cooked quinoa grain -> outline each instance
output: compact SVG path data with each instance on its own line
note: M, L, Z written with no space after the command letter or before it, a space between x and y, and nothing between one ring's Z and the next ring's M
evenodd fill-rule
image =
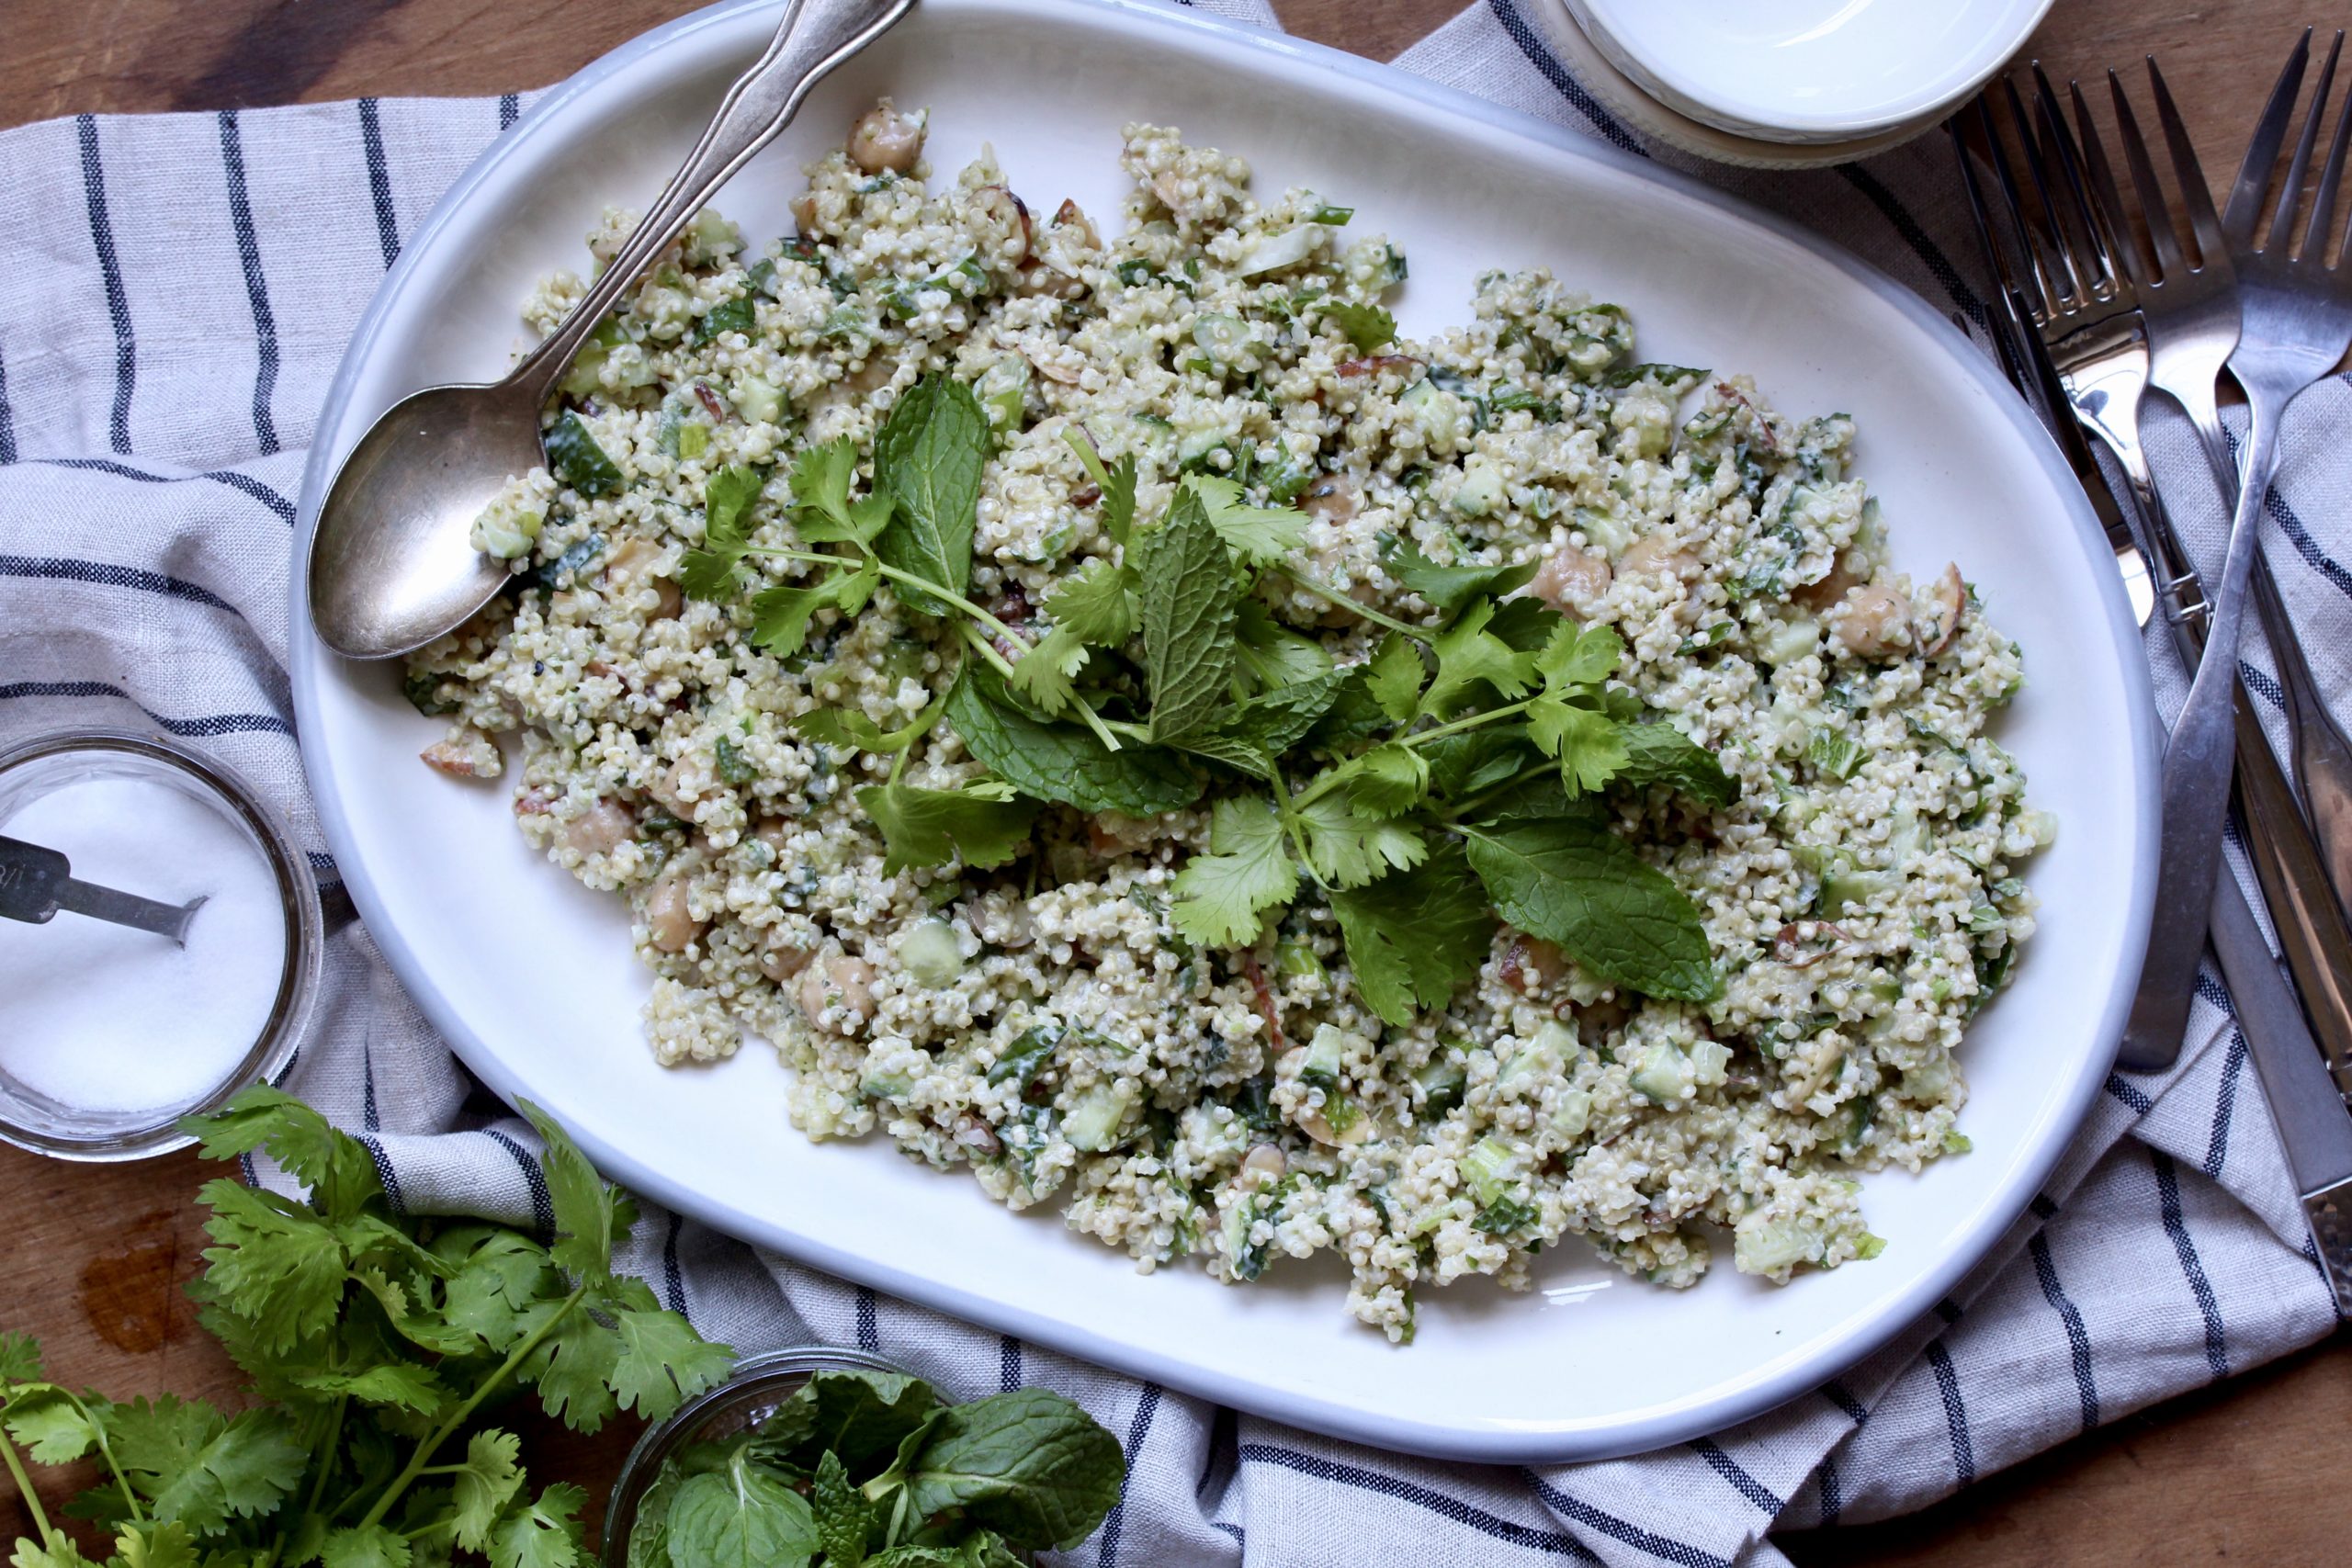
M476 539L518 567L511 593L409 662L411 699L451 724L426 761L460 777L501 776L500 733L520 738L513 807L526 839L583 883L629 900L639 956L657 976L645 1025L662 1064L717 1059L756 1036L794 1069L787 1114L813 1139L881 1134L1017 1209L1045 1202L1148 1269L1192 1256L1231 1282L1327 1248L1347 1257L1356 1316L1408 1338L1417 1288L1477 1273L1521 1286L1534 1250L1574 1235L1658 1284L1693 1283L1724 1226L1739 1269L1777 1278L1873 1255L1855 1178L1962 1151L1961 1039L2034 925L2018 868L2054 830L1987 728L2021 682L2020 659L1955 569L1918 584L1893 569L1878 509L1852 473L1853 420L1781 416L1745 377L1637 363L1631 321L1538 270L1481 278L1467 323L1420 343L1396 341L1378 305L1407 276L1404 250L1302 189L1261 205L1243 160L1133 125L1121 156L1135 186L1121 224L1017 199L988 157L933 186L919 118L884 105L809 173L796 237L754 254L730 223L706 213L589 344L549 417L550 466L511 480ZM1398 561L1527 570L1512 604L1623 638L1608 701L1673 728L1720 767L1728 806L1661 783L1594 794L1592 811L1692 906L1718 982L1702 1000L1646 996L1498 919L1483 965L1400 1027L1364 998L1329 897L1313 880L1235 945L1193 942L1171 911L1186 865L1208 852L1219 786L1155 816L1046 807L1013 819L1005 852L901 865L857 795L877 784L970 791L989 775L933 705L968 660L1025 655L1074 573L1123 558L1110 502L1080 447L1135 465L1136 519L1164 514L1190 474L1233 480L1243 502L1304 514L1242 606L1251 682L1364 664L1393 635L1448 624ZM797 456L844 437L870 475L877 430L919 386L969 385L989 425L967 597L1002 634L969 635L884 581L861 607L817 607L802 639L768 635L752 598L820 581L788 479ZM729 469L753 474L736 580L697 585ZM524 311L544 330L580 295L577 278L552 277ZM854 746L795 728L820 711L863 724ZM589 246L607 259L628 220L613 212Z

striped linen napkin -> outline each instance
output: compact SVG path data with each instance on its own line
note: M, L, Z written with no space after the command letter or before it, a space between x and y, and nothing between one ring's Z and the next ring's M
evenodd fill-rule
M2033 1208L1961 1288L1882 1353L1765 1417L1684 1446L1623 1461L1521 1471L1439 1464L1340 1444L1124 1378L820 1275L658 1210L639 1224L634 1265L709 1336L753 1348L815 1337L882 1350L965 1397L1030 1381L1069 1393L1123 1439L1132 1470L1125 1501L1066 1563L1665 1562L1685 1568L1786 1562L1766 1532L1891 1517L2150 1403L2250 1368L2327 1334L2336 1321L2223 988L2206 979L2180 1066L2163 1077L2116 1077ZM492 100L350 102L256 111L57 120L1 133L0 320L0 742L77 724L157 726L245 773L286 815L332 894L337 886L297 759L287 677L289 527L313 420L350 330L402 243L450 181L526 107L516 94ZM1852 168L1787 175L1733 173L1655 151L1608 115L1544 45L1523 0L1494 0L1469 9L1398 59L1399 67L1702 175L1848 244L1973 330L1983 321L1979 272L1940 137ZM472 1083L405 997L347 909L331 942L325 1001L288 1086L365 1134L400 1202L546 1219L530 1133ZM2346 514L2352 491L2352 389L2337 380L2299 403L2272 511L2272 553L2322 678L2340 700L2352 676L2352 579L2301 521ZM2157 423L2153 444L2171 473L2199 472L2184 424ZM2186 682L2162 637L2149 643L2161 700L2176 705ZM1261 0L1206 0L1203 8L1272 26ZM2217 503L2192 510L2191 530L2210 548L2222 525ZM2277 688L2253 650L2247 677L2275 709Z

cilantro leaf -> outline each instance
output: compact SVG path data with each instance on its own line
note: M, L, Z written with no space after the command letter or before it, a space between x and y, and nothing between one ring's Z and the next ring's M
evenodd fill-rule
M1066 427L1063 437L1075 450L1101 494L1098 516L1105 534L1115 543L1123 546L1127 542L1136 507L1136 466L1133 454L1123 454L1117 461L1106 468L1097 450L1078 427Z
M1539 748L1560 761L1562 780L1572 796L1598 790L1619 773L1630 758L1620 727L1604 714L1546 695L1534 699L1527 713L1529 733Z
M1253 597L1240 600L1237 618L1237 671L1249 688L1265 690L1323 675L1334 668L1330 656L1317 641L1275 622L1262 603Z
M977 660L967 660L947 699L945 718L972 755L1025 795L1092 812L1115 811L1146 818L1184 807L1200 795L1200 783L1165 749L1131 745L1113 753L1081 726L1036 718L1015 705L996 672Z
M468 1551L484 1551L493 1526L524 1484L524 1475L518 1464L519 1438L504 1431L486 1430L475 1433L469 1440L465 1458L453 1478L456 1540Z
M264 1349L283 1354L303 1338L332 1327L339 1313L347 1267L343 1247L331 1228L312 1212L284 1198L218 1178L200 1189L198 1198L213 1210L205 1230L220 1246L207 1249L208 1282L221 1305L250 1322L257 1342Z
M32 1458L44 1464L64 1464L81 1457L93 1448L97 1434L80 1407L59 1388L44 1387L27 1392L20 1388L12 1393L6 1406L5 1425L8 1435L26 1447Z
M290 1495L304 1478L309 1455L284 1413L256 1408L226 1419L209 1405L165 1394L151 1404L145 1398L108 1407L105 1420L108 1445L118 1466L148 1502L148 1512L157 1520L179 1520L198 1536L223 1529L231 1518L265 1514Z
M115 1545L122 1568L198 1568L201 1560L187 1526L177 1521L149 1524L130 1523L115 1538ZM36 1557L28 1568L44 1561ZM78 1555L71 1561L80 1562Z
M1154 739L1174 739L1214 726L1227 702L1235 651L1235 589L1230 556L1209 519L1201 493L1189 486L1180 492L1163 525L1137 536L1133 550L1141 587L1141 615Z
M706 548L692 548L682 556L677 580L681 592L689 599L717 601L729 599L741 590L740 555Z
M594 1283L611 1278L613 1251L636 1223L636 1204L617 1190L605 1184L560 1124L535 1104L525 1099L515 1103L544 1141L540 1162L546 1176L557 1239L548 1253L553 1263L579 1281Z
M1036 801L1015 798L1012 786L1000 782L948 790L927 789L895 782L858 789L858 805L883 832L888 851L885 868L888 874L910 866L940 865L959 858L967 865L983 868L1002 864L1016 854L1040 808Z
M1417 749L1392 742L1367 751L1350 764L1350 795L1352 803L1372 816L1395 818L1413 809L1428 795L1430 784L1430 766Z
M1093 560L1077 573L1063 580L1045 600L1043 608L1054 626L1087 646L1115 648L1129 640L1139 623L1139 580L1134 568L1119 565L1105 558Z
M1401 723L1410 718L1418 709L1419 694L1427 675L1418 646L1401 634L1390 632L1365 668L1366 690L1391 721Z
M1402 822L1385 820L1356 809L1349 790L1337 790L1299 808L1309 864L1325 882L1343 888L1365 885L1394 870L1406 870L1420 863L1429 853L1427 841L1419 829Z
M1563 693L1571 687L1596 686L1612 675L1623 659L1625 649L1622 637L1614 629L1605 626L1579 626L1565 620L1536 656L1535 666L1548 690Z
M930 376L901 396L876 438L876 482L896 499L897 520L874 541L884 562L961 594L969 585L972 547L983 470L991 445L988 419L971 388L946 377ZM908 589L903 595L911 607L936 615L944 608L920 591Z
M1662 784L1706 806L1719 809L1730 806L1739 795L1737 783L1726 773L1715 754L1689 738L1668 722L1619 724L1618 733L1628 758L1617 773L1618 782L1637 785Z
M41 1381L44 1375L40 1344L32 1336L17 1331L0 1332L0 1382L29 1382Z
M410 1568L413 1552L410 1541L381 1524L338 1528L328 1533L321 1546L320 1560L323 1568Z
M1358 996L1377 1014L1395 1027L1410 1027L1418 1010L1442 1010L1459 986L1476 975L1491 942L1496 917L1460 849L1449 844L1433 852L1420 866L1386 875L1358 889L1334 892L1329 900L1342 934Z
M740 554L748 544L751 530L749 512L764 489L764 477L755 469L743 465L729 465L711 474L705 486L705 547L714 552Z
M613 1314L620 1343L620 1355L609 1382L621 1405L649 1421L665 1420L683 1402L724 1381L733 1367L734 1354L731 1348L705 1341L684 1316L668 1310L625 1309Z
M261 1148L308 1190L313 1201L331 1221L347 1220L383 1194L374 1159L358 1141L335 1130L322 1115L285 1092L263 1083L242 1089L217 1112L185 1122L185 1129L197 1136L204 1158L227 1159Z
M1035 708L1047 716L1058 716L1075 699L1074 678L1089 660L1090 653L1083 642L1063 626L1054 626L1013 665L1009 685Z
M1360 354L1369 354L1395 340L1396 326L1393 315L1385 310L1373 304L1336 301L1324 307L1328 319L1339 328Z
M1527 692L1534 674L1533 656L1515 650L1487 628L1496 611L1492 600L1475 600L1450 627L1434 637L1431 647L1437 660L1437 673L1421 703L1422 712L1442 716L1451 711L1478 683L1489 684L1504 699L1513 699Z
M297 1374L291 1381L298 1386L319 1393L345 1395L365 1404L406 1411L429 1417L437 1416L449 1402L448 1392L426 1367L406 1362L386 1362L351 1371Z
M928 1516L951 1507L1001 1536L1007 1545L1023 1551L1072 1546L1089 1535L1119 1498L1126 1469L1118 1441L1071 1402L1046 1389L1023 1388L947 1409L910 1471L907 1484L916 1512Z
M494 1568L578 1568L586 1562L578 1513L587 1501L584 1490L570 1483L555 1483L544 1488L537 1500L527 1506L511 1508L493 1528L488 1552Z
M887 731L855 709L817 709L797 716L789 722L792 729L810 739L846 750L888 754L906 750L930 728L931 710L927 708L901 728Z
M1537 567L1532 562L1519 566L1440 566L1427 558L1413 542L1408 539L1385 555L1383 564L1387 572L1409 591L1417 594L1446 619L1457 615L1470 601L1482 596L1498 600L1532 579Z
M1211 475L1194 475L1187 478L1178 499L1181 505L1184 491L1197 496L1211 525L1235 556L1256 565L1274 561L1304 544L1309 518L1291 506L1259 507L1247 502L1241 484L1231 479Z
M1518 929L1555 942L1581 965L1605 981L1656 997L1702 1001L1715 995L1719 986L1701 914L1687 895L1600 823L1574 817L1522 819L1463 828L1467 856L1502 917Z
M739 1450L725 1469L690 1477L679 1488L670 1508L671 1561L699 1568L785 1568L805 1562L822 1546L809 1504L796 1492Z
M853 526L848 499L859 458L854 442L845 436L801 450L786 480L797 510L796 527L805 541L818 538L809 529L830 524L833 529L845 532Z
M618 1336L590 1314L558 1300L537 1303L520 1316L526 1334L537 1333L552 1320L555 1325L523 1365L519 1376L537 1386L543 1410L578 1432L593 1435L618 1408L609 1386L620 1356Z
M1256 939L1263 909L1287 902L1295 893L1298 874L1285 846L1283 827L1270 801L1258 795L1219 799L1212 814L1210 852L1194 854L1173 880L1170 919L1182 935L1202 946L1242 946Z
M880 581L876 563L870 558L852 569L835 571L809 585L771 587L755 595L750 604L753 617L752 641L779 657L789 657L805 648L808 626L819 610L831 607L850 617L863 611Z

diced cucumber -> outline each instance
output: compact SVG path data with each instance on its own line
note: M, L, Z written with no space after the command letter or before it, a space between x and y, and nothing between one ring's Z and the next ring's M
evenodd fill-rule
M1497 1076L1496 1086L1498 1090L1521 1090L1540 1087L1543 1082L1557 1078L1581 1048L1575 1032L1557 1021L1548 1021L1504 1063Z
M1807 616L1793 616L1774 626L1758 639L1758 654L1765 663L1777 669L1815 654L1819 648L1819 626L1817 622Z
M1003 436L1022 430L1027 393L1031 383L1031 370L1027 359L1016 355L997 361L980 375L974 389L993 431Z
M1400 394L1398 401L1432 445L1447 448L1457 442L1464 423L1462 401L1438 386L1433 380L1424 378Z
M917 922L899 943L899 956L909 976L923 987L938 988L953 985L963 970L964 960L954 927L942 919L929 918Z
M1451 505L1456 513L1468 517L1486 517L1504 502L1504 486L1501 472L1492 464L1475 457L1464 468L1464 480L1451 498Z
M1582 1135L1589 1124L1591 1100L1591 1093L1581 1088L1563 1089L1556 1099L1552 1118L1553 1128L1563 1137L1573 1138Z
M1732 1054L1728 1046L1711 1039L1702 1039L1693 1043L1687 1050L1686 1056L1691 1066L1693 1081L1702 1088L1718 1088L1726 1080L1726 1071Z
M1736 1265L1742 1273L1776 1274L1800 1264L1815 1261L1826 1254L1826 1241L1818 1229L1799 1219L1770 1217L1769 1211L1757 1210L1742 1217L1734 1226Z
M584 397L599 389L602 368L611 350L628 340L617 318L607 317L595 327L581 345L560 384L560 389L569 397Z
M1277 943L1275 953L1276 970L1283 977L1294 979L1324 978L1328 976L1325 966L1310 946L1301 942L1285 940Z
M1669 1042L1660 1042L1643 1054L1629 1078L1630 1087L1655 1102L1668 1104L1679 1102L1690 1064L1681 1050Z
M1466 1075L1462 1055L1457 1046L1441 1046L1439 1053L1411 1075L1421 1091L1425 1110L1433 1116L1460 1104L1466 1087Z
M1633 542L1634 536L1631 527L1612 513L1588 506L1577 506L1572 511L1573 525L1583 533L1593 548L1612 560L1623 553Z
M1243 259L1238 270L1239 276L1251 277L1300 264L1319 253L1327 243L1329 230L1323 226L1309 221L1260 239Z
M757 377L743 376L735 379L730 386L731 400L739 412L748 423L777 423L782 412L784 400L781 391L772 384Z
M912 1081L905 1073L875 1071L861 1077L860 1091L867 1099L888 1099L903 1100L912 1093Z
M1114 1147L1138 1096L1134 1080L1121 1079L1100 1083L1082 1092L1066 1110L1063 1122L1063 1133L1074 1147L1086 1152L1101 1152Z
M1310 1086L1329 1090L1337 1088L1340 1081L1342 1049L1351 1037L1330 1023L1317 1026L1308 1043L1299 1074L1301 1081Z
M1257 356L1248 324L1236 316L1221 312L1206 312L1195 317L1193 334L1195 344L1217 366L1228 369L1246 368L1254 364Z
M1494 1135L1484 1137L1460 1158L1460 1172L1482 1208L1508 1193L1516 1183L1521 1165L1521 1153Z

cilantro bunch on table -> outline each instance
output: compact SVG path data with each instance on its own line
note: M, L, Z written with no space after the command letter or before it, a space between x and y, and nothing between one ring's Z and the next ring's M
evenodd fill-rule
M107 1568L423 1568L463 1555L505 1568L566 1568L587 1562L577 1516L586 1494L566 1482L534 1488L518 1462L519 1439L487 1418L526 1390L575 1430L593 1431L620 1408L657 1420L729 1374L733 1353L702 1339L684 1317L661 1308L643 1281L613 1272L613 1251L633 1226L635 1211L548 1118L525 1106L542 1136L555 1234L549 1244L501 1224L409 1216L389 1201L369 1151L291 1097L260 1085L190 1125L208 1157L225 1160L263 1149L309 1190L306 1201L214 1179L198 1194L211 1211L205 1272L191 1286L202 1322L247 1374L260 1403L232 1414L168 1394L119 1402L45 1381L37 1346L24 1335L0 1334L0 1450L38 1534L17 1543L12 1568L85 1568L90 1562L38 1500L24 1465L94 1461L99 1480L66 1510L112 1540Z
M1557 944L1597 978L1652 997L1703 1001L1719 988L1701 916L1690 898L1614 832L1611 793L1665 787L1707 808L1730 805L1736 789L1715 758L1612 682L1626 650L1611 628L1582 626L1521 593L1534 568L1442 563L1402 543L1383 567L1427 608L1419 621L1396 618L1290 565L1309 519L1286 505L1253 503L1238 479L1184 476L1163 516L1141 517L1134 457L1108 464L1075 428L1069 434L1098 492L1098 523L1115 551L1076 569L1043 598L1037 623L1013 626L968 598L978 502L992 438L978 397L961 383L934 376L907 391L878 432L862 496L859 453L847 438L805 449L787 474L781 501L797 547L755 544L771 483L752 469L727 468L709 480L705 540L683 572L688 593L724 600L741 594L747 557L791 562L800 574L750 599L751 640L782 657L799 653L820 610L856 616L886 581L911 613L942 620L964 654L947 688L909 723L888 732L856 711L816 711L794 721L810 740L894 757L888 780L857 794L888 844L888 867L1001 864L1017 856L1045 807L1148 817L1208 802L1210 845L1180 871L1168 915L1179 938L1207 948L1247 948L1302 897L1332 911L1363 1001L1394 1025L1444 1004L1483 963L1497 919ZM1366 659L1341 666L1322 642L1277 622L1260 584L1321 598L1384 635ZM906 784L906 761L943 721L989 776L951 790Z
M764 1568L1018 1568L1026 1551L1075 1545L1091 1533L1119 1498L1125 1465L1117 1441L1069 1400L1046 1390L1025 1387L960 1406L940 1404L929 1383L906 1375L864 1371L820 1371L755 1427L721 1439L694 1442L666 1459L639 1503L626 1548L628 1568L698 1568L723 1563Z

